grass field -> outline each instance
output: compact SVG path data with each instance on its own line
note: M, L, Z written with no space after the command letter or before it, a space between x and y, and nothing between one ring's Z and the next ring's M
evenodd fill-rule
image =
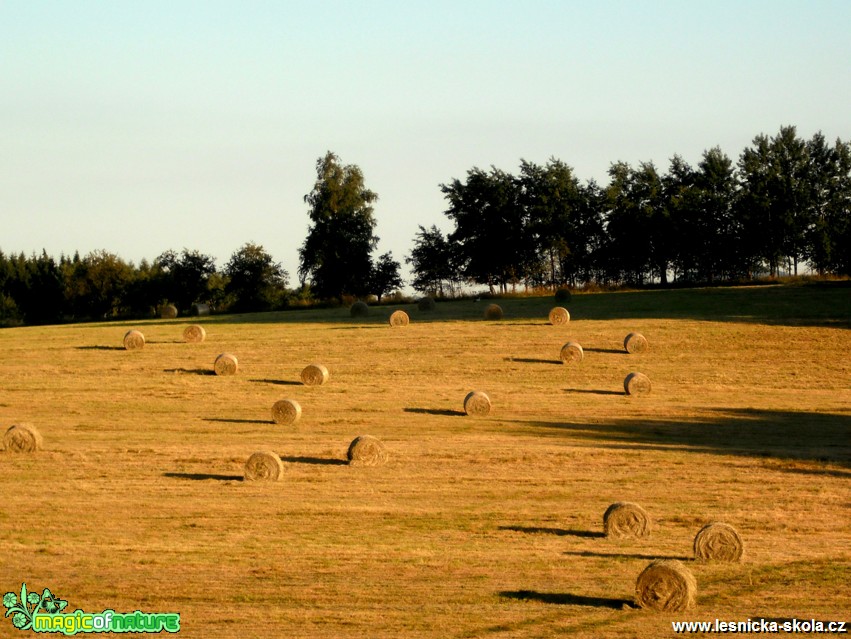
M671 620L849 619L851 578L851 288L839 284L574 295L569 325L555 328L545 321L553 298L503 299L504 321L480 320L486 301L442 303L429 315L407 305L410 326L388 327L389 306L354 321L344 309L203 318L208 337L201 345L181 342L185 319L0 330L0 427L29 421L44 434L44 450L33 455L0 453L1 533L0 592L49 588L74 609L181 613L181 634L190 637L552 637L655 637L672 635ZM636 576L654 558L681 558L698 579L697 608L685 613L656 613L632 608ZM717 519L734 525L746 543L740 565L692 562L692 542L701 525ZM637 501L651 514L654 528L648 540L613 540L602 537L602 514L615 501ZM286 463L285 479L276 483L243 482L243 465L251 452L274 449ZM384 441L391 460L378 468L349 467L344 458L350 441L363 433ZM270 406L282 397L300 401L304 416L293 428L271 423ZM490 416L474 419L461 413L464 396L471 390L485 390L494 404ZM647 373L654 387L648 397L625 397L622 380L631 370ZM300 385L299 374L312 361L327 365L331 380L320 388ZM225 350L239 357L240 371L233 378L211 375L214 357ZM568 367L558 362L559 349L571 338L584 346L585 361ZM629 331L643 332L651 345L647 354L626 355L622 340ZM130 327L143 331L148 343L141 351L123 351L121 338ZM0 636L18 636L9 619L0 619Z

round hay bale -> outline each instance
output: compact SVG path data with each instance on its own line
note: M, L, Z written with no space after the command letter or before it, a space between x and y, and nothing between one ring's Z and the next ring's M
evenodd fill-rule
M624 347L627 353L632 354L640 354L645 352L648 348L648 343L646 339L641 333L631 332L624 338Z
M275 402L272 407L271 411L273 420L276 424L285 425L291 425L298 421L303 413L300 405L297 401L289 399L283 399Z
M610 505L605 512L603 518L604 531L607 538L624 538L628 537L643 538L650 535L651 527L651 521L649 515L640 505L630 502L617 502Z
M190 308L190 315L195 316L206 316L210 315L210 306L205 303L193 303Z
M481 417L487 416L491 409L491 402L488 395L481 391L472 391L465 396L464 403L464 410L466 414L470 416Z
M694 606L697 590L697 582L692 573L679 560L655 560L648 565L637 578L635 590L635 602L639 607L658 611L675 612L684 611Z
M390 315L389 322L392 327L401 327L409 325L409 317L407 313L402 310L396 310Z
M365 317L369 315L369 306L364 302L359 300L354 302L350 308L350 317Z
M178 315L178 310L176 306L172 304L167 304L160 309L160 317L164 319L175 319Z
M216 357L214 364L214 370L216 375L223 376L236 374L238 370L238 360L233 354L227 353L222 353Z
M703 527L696 535L694 541L694 553L696 558L703 561L740 562L744 552L742 539L734 527L722 522L713 522Z
M487 320L492 320L494 321L503 319L503 309L498 304L492 303L487 306L484 312L484 318Z
M427 296L422 298L418 302L418 310L422 312L429 312L435 310L436 306L435 300L431 296Z
M137 350L143 348L145 345L145 337L139 330L130 330L125 335L123 339L123 345L126 350Z
M277 481L282 478L284 471L284 466L282 461L278 455L271 451L260 451L252 454L246 462L244 469L244 477L246 481Z
M570 301L571 297L571 293L568 289L564 288L560 288L556 290L554 297L556 301L562 303Z
M580 363L584 358L584 351L579 343L571 341L567 343L561 348L560 355L561 361L565 364Z
M388 459L388 454L384 445L380 440L372 436L366 435L362 435L355 438L351 443L347 452L347 458L351 466L379 466L385 464Z
M550 324L555 326L566 325L570 320L570 315L568 310L563 307L555 307L550 310L548 317Z
M304 385L311 386L317 386L325 384L329 378L329 371L323 364L310 364L301 371L301 379Z
M18 453L31 453L40 450L43 446L43 439L41 434L35 427L30 424L17 424L10 427L4 435L3 440L4 446L6 451Z
M625 377L624 384L624 388L627 395L636 396L641 396L649 394L651 391L651 384L650 380L645 374L638 372L632 372Z
M203 326L195 324L186 327L183 332L183 338L185 342L192 343L200 343L204 341L206 337L206 332Z

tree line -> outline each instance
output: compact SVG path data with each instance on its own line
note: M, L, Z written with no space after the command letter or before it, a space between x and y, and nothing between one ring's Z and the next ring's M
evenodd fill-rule
M570 166L553 157L544 166L522 160L517 175L495 168L470 168L465 178L439 185L446 201L445 214L454 227L449 233L420 225L406 260L413 274L411 287L422 293L451 298L470 285L486 285L493 294L516 286L539 287L731 282L797 271L802 264L821 274L851 275L851 144L838 139L830 145L819 132L809 140L800 139L792 125L772 136L758 135L735 163L717 147L705 151L694 168L676 154L664 174L651 162L611 164L608 185L580 181ZM213 258L194 250L166 251L150 263L144 260L137 266L105 250L55 259L47 255L0 255L0 325L45 323L146 315L168 302L184 312L200 301L219 311L246 312L278 309L297 304L369 296L380 298L403 287L399 264L389 252L374 257L378 242L373 207L378 195L366 187L360 167L344 164L330 151L316 162L316 182L304 198L311 224L299 252L298 285L291 290L289 273L261 246L250 242L235 251L221 270Z
M804 263L820 274L851 275L851 144L838 139L830 145L820 132L804 141L790 125L774 136L758 135L735 163L717 147L705 151L695 168L676 155L664 174L651 162L611 164L608 185L579 181L571 167L554 158L542 166L522 160L517 176L495 168L469 170L465 180L456 179L440 186L448 204L445 214L455 227L448 233L420 226L407 260L414 272L413 288L450 296L468 283L487 285L493 293L518 284L536 287L603 285L641 285L654 282L712 283L747 280L759 275L797 274Z

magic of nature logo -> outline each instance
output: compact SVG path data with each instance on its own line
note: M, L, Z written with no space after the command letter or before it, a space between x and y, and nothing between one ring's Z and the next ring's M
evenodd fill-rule
M10 618L13 626L22 631L31 631L39 633L61 633L67 635L73 635L79 633L122 633L126 632L147 633L169 632L176 633L180 631L180 613L149 613L138 610L127 613L119 613L109 609L97 613L85 612L79 609L72 612L65 612L69 602L58 597L46 588L39 594L37 590L29 591L23 582L20 593L6 592L3 596L3 604L6 609L5 617Z

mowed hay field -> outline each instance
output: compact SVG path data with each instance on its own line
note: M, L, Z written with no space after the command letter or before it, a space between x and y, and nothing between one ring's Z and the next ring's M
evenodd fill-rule
M371 308L368 317L351 318L347 309L234 316L0 330L0 427L29 422L44 436L44 450L33 454L0 453L1 592L49 588L73 609L181 613L181 635L192 637L634 637L668 636L672 620L745 620L749 618L848 620L851 587L851 288L842 284L575 295L567 304L544 298L501 299L502 321L483 320L486 301L441 303L430 314L403 304L411 324L392 328L387 321L395 307ZM656 558L682 560L697 580L696 608L677 614L634 609L636 576ZM693 539L703 526L715 520L735 526L746 548L741 563L694 562ZM604 538L603 513L613 502L639 503L653 520L649 538ZM285 463L281 482L243 482L243 466L252 452L274 450ZM373 435L385 444L389 460L382 466L348 466L345 451L358 435ZM275 425L270 408L279 399L296 399L303 413L293 426ZM464 415L463 399L473 389L487 392L493 407L485 418ZM644 372L653 384L648 396L626 397L622 381L632 371ZM299 375L312 362L328 367L329 380L321 386L304 386ZM240 370L233 376L214 376L213 361L223 351L237 356ZM622 342L629 332L643 333L650 346L642 355L627 355ZM582 344L582 362L561 364L559 351L568 340ZM126 352L121 339L132 328L145 334L145 348ZM205 342L184 343L182 330L196 321L206 328ZM554 305L569 308L570 323L552 327L546 317ZM16 633L9 619L0 619L0 636Z

